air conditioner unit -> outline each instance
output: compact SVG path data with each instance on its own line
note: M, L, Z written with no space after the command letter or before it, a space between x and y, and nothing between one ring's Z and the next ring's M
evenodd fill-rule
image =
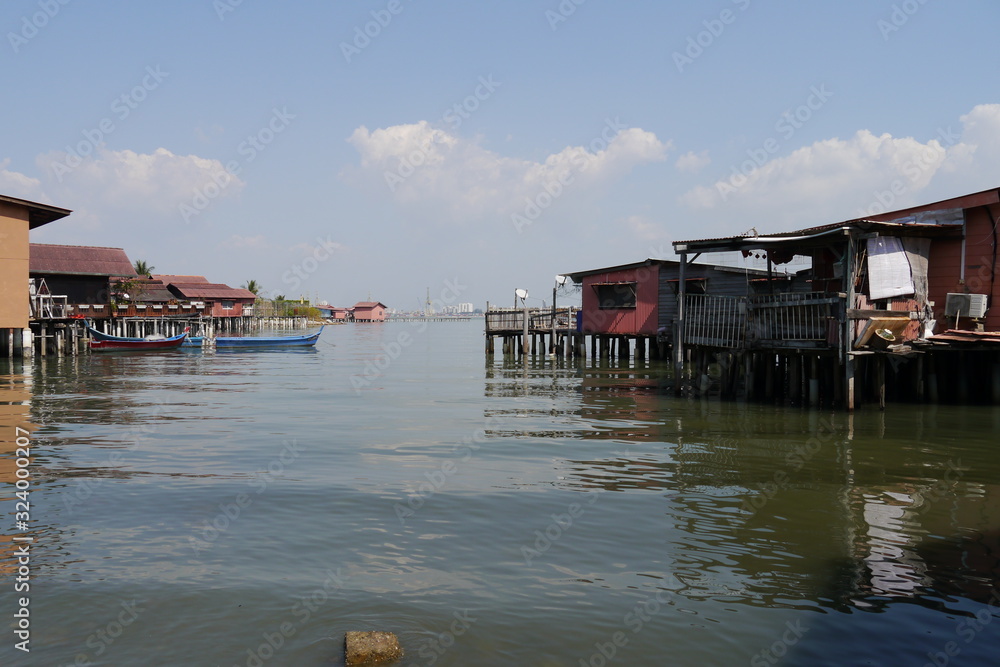
M985 316L987 305L987 295L983 294L948 293L946 297L945 314L948 317L957 317L981 318Z

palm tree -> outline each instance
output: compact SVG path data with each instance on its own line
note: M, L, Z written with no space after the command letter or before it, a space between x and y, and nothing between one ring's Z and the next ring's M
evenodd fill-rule
M136 273L140 276L150 276L155 267L149 265L143 260L136 260L134 265L134 269Z
M261 291L261 287L256 280L251 279L246 282L242 287L247 290L251 292L255 295L259 295Z

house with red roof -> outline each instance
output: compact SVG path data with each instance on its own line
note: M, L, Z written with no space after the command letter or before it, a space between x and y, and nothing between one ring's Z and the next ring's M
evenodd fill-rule
M201 308L203 315L220 318L244 317L252 315L256 295L248 290L217 283L211 283L203 276L157 275L152 278L159 281L179 300L185 300Z
M380 302L374 302L366 301L364 302L358 302L353 308L353 319L357 322L380 322L385 320L386 316L387 307Z

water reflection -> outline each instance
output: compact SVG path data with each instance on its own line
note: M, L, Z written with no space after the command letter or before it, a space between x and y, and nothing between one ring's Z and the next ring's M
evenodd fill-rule
M664 554L686 597L768 607L878 611L890 603L909 602L938 608L951 597L1000 605L996 581L1000 580L1000 489L978 472L997 468L987 455L1000 412L986 408L969 420L968 409L895 407L892 412L819 412L787 407L672 398L662 365L565 364L550 358L486 365L485 395L504 407L485 410L487 417L507 416L506 427L489 433L492 438L551 438L564 444L555 463L560 488L583 490L599 489L626 494L653 493L662 496L662 532L648 537L663 542ZM984 425L968 436L970 422Z

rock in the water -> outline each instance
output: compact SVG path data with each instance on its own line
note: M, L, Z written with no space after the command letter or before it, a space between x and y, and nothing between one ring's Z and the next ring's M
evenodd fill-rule
M345 634L346 665L361 665L394 660L402 657L403 653L397 638L393 633L376 631L350 631Z

